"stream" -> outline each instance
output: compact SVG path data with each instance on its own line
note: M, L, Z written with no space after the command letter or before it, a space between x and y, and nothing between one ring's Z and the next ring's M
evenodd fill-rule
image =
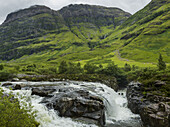
M58 82L8 82L14 84L14 85L19 84L23 86L21 90L13 90L13 92L18 99L19 97L19 101L24 101L32 104L34 112L35 111L37 111L36 115L36 120L40 123L40 127L97 127L97 125L93 124L89 124L78 122L68 117L61 117L59 116L57 111L56 110L47 108L45 104L44 103L40 103L44 98L37 95L31 95L32 91L31 88L34 87L40 87L51 86L68 88L73 88L86 90L90 92L92 94L99 97L103 98L104 103L105 107L106 127L141 127L141 123L140 116L132 113L127 107L127 105L126 90L121 90L117 92L105 85L100 83L87 82L69 81L62 81ZM8 89L3 87L3 89L7 92L11 91ZM60 92L56 89L57 90L52 93L57 93ZM7 82L2 82L1 85L2 85ZM25 98L21 98L21 96L25 96Z

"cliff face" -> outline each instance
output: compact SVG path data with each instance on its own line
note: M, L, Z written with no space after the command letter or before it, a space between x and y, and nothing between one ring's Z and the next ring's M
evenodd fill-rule
M58 11L55 11L45 6L36 5L29 8L16 11L9 14L4 22L4 24L8 23L13 22L16 20L22 21L21 20L26 17L29 18L33 16L45 13L53 15L56 19L59 15L62 16L67 22L70 18L74 21L71 23L89 22L94 23L94 19L97 22L96 20L100 20L103 18L105 18L105 20L104 24L97 24L100 25L106 25L110 23L114 24L115 21L114 20L115 18L119 18L120 22L116 21L117 24L115 25L119 25L122 23L128 18L132 15L118 8L109 8L100 6L90 5L82 5L84 4L76 5L72 5L72 4L70 5L65 7ZM110 21L106 20L108 19L112 21Z
M107 26L112 24L113 25L117 26L123 23L127 18L131 16L132 15L128 13L121 10L122 9L114 8L110 8L99 6L84 5L80 4L82 5L70 5L66 7L65 7L59 11L67 22L69 24L73 24L83 22L87 22L92 23L98 26L103 26L103 25Z
M36 6L31 6L30 8L24 9L19 10L15 12L13 12L9 14L8 15L5 21L4 20L4 24L8 23L13 22L16 20L22 20L22 18L29 17L44 13L48 13L52 14L53 11L49 8L45 6L40 6L34 5Z

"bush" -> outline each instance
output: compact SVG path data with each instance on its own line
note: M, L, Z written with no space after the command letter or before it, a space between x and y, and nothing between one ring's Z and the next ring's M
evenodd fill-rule
M1 72L0 70L0 81L5 81L13 77L13 74L12 74L6 70L2 70Z
M29 114L27 113L31 111L31 108L21 108L17 99L16 100L12 94L13 93L5 94L2 89L0 89L0 126L3 127L38 127L39 125L39 123L35 121L35 112L29 113Z
M4 67L1 63L0 65L0 70L3 70L4 68Z

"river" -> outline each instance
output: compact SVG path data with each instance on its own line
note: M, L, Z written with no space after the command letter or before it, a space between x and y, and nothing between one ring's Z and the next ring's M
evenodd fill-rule
M88 90L90 93L103 98L105 106L106 118L106 127L141 127L141 121L139 115L133 114L127 107L127 99L125 95L126 94L126 90L124 90L116 92L114 90L107 86L103 84L99 83L88 82L68 81L64 81L62 82L12 82L10 83L17 84L22 84L25 86L24 89L20 90L13 90L13 92L17 94L14 95L21 101L24 101L28 103L31 103L33 107L33 110L38 112L37 113L36 120L40 123L40 127L97 127L97 125L80 123L75 121L70 118L61 117L57 114L59 113L53 109L49 109L42 103L40 103L43 99L44 98L36 95L31 95L31 89L32 87L45 86L54 86L71 87L75 88ZM6 88L2 88L7 92L11 91L10 90ZM25 96L25 98L21 98L21 96ZM7 82L3 82L1 85L5 83ZM59 91L54 91L57 92Z

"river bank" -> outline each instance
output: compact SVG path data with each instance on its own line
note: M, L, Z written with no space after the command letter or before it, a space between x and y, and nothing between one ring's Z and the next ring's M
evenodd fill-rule
M127 94L128 106L131 110L133 113L138 114L140 115L144 126L155 127L169 127L170 125L170 98L158 95L154 95L154 94L150 92L146 92L146 88L145 87L142 83L136 82L132 82L128 85L127 90ZM163 85L165 85L165 83L161 81L156 81L155 84L158 88ZM150 87L149 91L153 91L153 87Z

